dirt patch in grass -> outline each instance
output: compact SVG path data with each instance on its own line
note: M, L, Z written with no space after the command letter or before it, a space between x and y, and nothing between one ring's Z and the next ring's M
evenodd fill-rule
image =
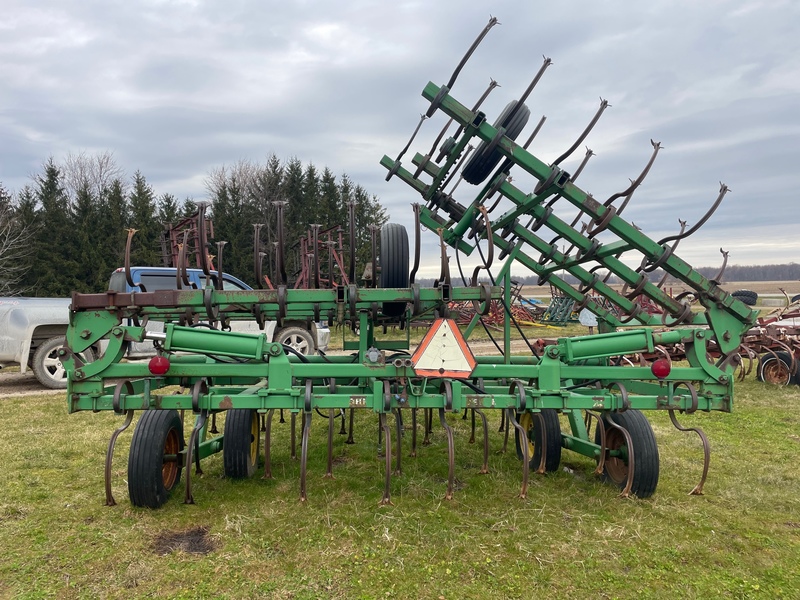
M24 374L21 373L17 370L9 371L5 369L0 371L0 399L7 397L19 397L21 396L66 394L66 390L51 390L41 385L30 370Z
M183 531L163 532L157 535L153 543L153 551L157 554L163 556L179 550L191 554L205 555L213 551L216 547L216 543L209 535L209 529L206 527L197 527Z

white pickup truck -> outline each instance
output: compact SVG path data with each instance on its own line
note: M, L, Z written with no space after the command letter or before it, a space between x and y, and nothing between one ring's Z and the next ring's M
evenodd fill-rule
M56 351L64 344L64 337L69 319L70 299L48 298L4 297L0 299L0 367L10 363L19 364L23 374L30 366L36 377L44 386L55 389L66 387L66 374ZM94 354L89 350L81 356L84 361L94 360Z
M22 374L30 367L41 384L52 389L66 389L66 373L58 355L58 350L65 342L64 338L69 320L70 299L50 298L0 297L0 368L7 364L19 364ZM309 355L317 350L326 350L330 339L330 329L321 323L289 322L276 331L275 322L267 321L265 329L268 339L292 346L296 351ZM176 285L175 269L160 267L131 267L132 280L136 284L144 284L147 290L174 289ZM124 269L117 269L110 277L109 289L120 292L140 291L138 287L128 287ZM129 350L129 358L143 358L154 355L152 343L132 344ZM223 274L224 289L251 290L247 284L228 274ZM189 279L198 287L205 287L205 278L201 270L189 269ZM257 325L253 322L232 323L234 329L259 333ZM81 357L86 363L93 360L102 348L96 348L82 353ZM161 330L162 324L151 321L147 329Z

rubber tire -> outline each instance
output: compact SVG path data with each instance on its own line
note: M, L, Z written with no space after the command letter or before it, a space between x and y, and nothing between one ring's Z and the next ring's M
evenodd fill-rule
M473 185L477 185L483 182L491 173L503 157L499 149L495 148L490 152L486 152L490 142L483 140L479 145L464 167L462 173L464 180ZM527 123L530 116L530 111L527 106L523 104L514 116L512 121L508 123L508 117L519 101L513 99L504 109L493 125L497 130L501 127L505 128L505 136L513 141L517 138Z
M553 409L542 409L541 414L544 420L544 428L546 441L545 472L554 472L558 470L561 460L562 444L560 423L557 411ZM529 442L529 465L531 469L538 469L541 459L543 447L541 442L542 430L541 420L532 413L527 412L518 414L517 418L521 425L527 429ZM515 445L518 459L523 460L523 449L520 442L520 436L518 430L514 427L515 439Z
M794 303L800 300L800 294L797 294L791 298L791 303Z
M786 351L777 351L774 355L770 353L765 353L760 356L756 376L757 380L775 385L783 386L792 383L798 383L798 373L793 374L789 371L792 361L790 354ZM786 366L787 377L786 381L775 381L776 377L779 373L770 372L777 370L779 366L774 361L779 360ZM767 377L765 377L765 371L767 371Z
M641 411L630 409L624 412L605 413L603 417L606 424L610 419L627 430L631 437L634 449L635 469L632 485L630 493L642 499L652 496L656 489L659 477L659 455L656 440L650 423ZM628 473L627 462L622 459L607 456L602 477L603 482L611 482L615 484L621 489L625 488ZM625 444L625 437L610 425L606 425L606 437L607 449L617 449ZM600 444L600 432L598 427L595 432L595 443Z
M64 336L57 336L47 340L38 347L34 353L31 366L36 379L44 386L50 389L67 389L67 374L57 354L58 349L65 345L66 341ZM92 362L95 358L94 354L90 348L78 355L86 362Z
M758 298L758 294L756 292L749 290L744 290L740 290L734 291L731 295L739 300L745 304L749 306L755 306L757 302Z
M252 409L231 409L226 412L224 430L223 457L224 473L226 477L241 479L251 477L257 469L260 450L260 423L258 412Z
M313 337L310 332L300 327L294 326L281 329L274 335L274 341L279 343L288 345L304 355L310 355L315 352L316 346Z
M388 223L381 228L380 237L380 288L409 288L409 250L408 235L406 229L402 224ZM407 303L403 302L384 302L382 306L382 312L385 317L396 318L405 315Z
M180 459L175 463L164 463L164 457L168 452L178 454L184 449L183 423L177 410L146 410L142 414L135 428L128 458L128 491L131 504L138 507L159 508L167 501L172 491L179 483L183 466ZM165 464L173 464L169 472L165 472Z

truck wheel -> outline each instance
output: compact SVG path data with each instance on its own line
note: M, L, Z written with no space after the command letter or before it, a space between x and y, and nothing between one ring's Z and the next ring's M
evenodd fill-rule
M651 425L645 416L639 410L628 410L624 412L605 413L603 417L606 427L606 451L620 451L618 456L606 456L602 478L605 482L610 481L621 489L625 488L628 475L628 451L624 435L617 429L607 424L610 420L626 429L630 435L634 451L634 470L631 493L639 498L648 498L655 492L659 477L659 455L655 437ZM595 443L600 444L600 432L598 427L595 433Z
M274 338L275 342L287 345L303 355L312 355L316 346L310 332L300 327L294 327L287 327L282 329L277 332Z
M183 467L180 454L184 447L183 425L177 410L145 410L135 428L131 444L128 463L128 488L131 504L138 507L158 508L167 501L173 488L178 484Z
M67 389L67 377L65 369L58 354L58 350L65 345L65 337L59 336L48 339L38 347L33 356L32 367L35 377L44 386L51 389ZM92 350L88 349L78 355L85 362L92 362L95 357Z
M240 479L252 476L256 470L259 456L260 442L260 427L258 414L256 410L246 409L229 409L226 413L224 432L223 455L224 473L228 477Z

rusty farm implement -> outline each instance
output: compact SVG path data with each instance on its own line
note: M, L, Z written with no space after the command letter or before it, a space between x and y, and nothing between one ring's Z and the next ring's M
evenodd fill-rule
M305 501L309 434L315 412L341 415L365 410L375 414L385 449L384 503L390 502L393 453L399 465L403 437L416 453L419 428L428 436L436 414L447 439L449 470L446 498L453 497L455 440L447 416L452 413L478 415L483 427L485 471L490 450L486 411L498 410L515 437L522 464L522 497L526 494L530 470L541 474L557 469L564 449L595 459L596 472L628 494L644 498L654 494L659 478L659 450L645 411L667 411L678 429L698 433L705 451L704 475L692 493L701 493L708 467L709 445L701 429L681 427L676 415L731 410L742 337L756 321L756 312L695 271L675 253L678 242L700 228L728 189L724 185L710 212L692 227L656 242L620 216L661 148L654 142L652 157L629 187L600 201L575 185L591 151L571 174L562 167L606 108L605 100L588 128L553 162L542 161L529 149L543 118L522 145L516 141L527 126L530 112L525 102L551 62L547 58L528 87L492 121L479 108L496 83L471 107L460 103L451 93L464 64L496 21L491 20L444 86L428 82L421 94L429 105L419 124L436 115L447 122L428 151L407 155L420 127L399 155L381 159L390 179L402 181L420 195L422 202L414 205L416 233L411 253L405 228L393 223L372 234L372 277L357 279L354 254L327 259L348 277L333 284L334 272L320 275L318 227L302 250L304 286L288 286L280 249L270 281L262 277L258 248L255 263L263 290L225 291L209 277L207 288L128 293L74 294L66 347L61 352L69 372L68 411L113 411L125 420L110 440L106 465L106 500L111 505L111 458L117 437L139 413L128 460L128 491L133 505L155 507L163 505L185 471L185 502L192 503L192 468L213 453L222 451L225 475L240 478L252 475L260 463L262 437L265 474L269 475L274 411L287 411L300 425L300 497ZM574 310L588 309L597 316L599 334L530 344L525 355L511 355L510 338L517 321L512 311L511 265L528 269L572 301ZM303 355L262 335L228 331L232 320L275 321L321 319L353 330L355 339L344 340L344 355ZM496 355L473 357L468 347L471 335L489 309L504 307ZM441 272L432 288L414 283L420 260L421 226L439 233ZM386 326L405 327L411 321L430 321L430 331L416 350L406 340L385 339L378 335ZM458 286L451 279L448 253L482 256L482 264ZM160 355L147 363L120 361L127 343L149 339L156 343ZM659 269L691 288L696 304L668 295L649 273ZM449 313L450 303L470 303L476 312L460 329ZM77 357L83 350L104 344L102 356L85 365ZM181 411L194 413L194 427L184 433ZM631 358L647 353L661 357L643 366ZM150 320L166 322L163 334L147 331ZM611 273L626 284L619 292L606 283ZM330 473L333 419L328 419L328 469ZM214 419L225 412L224 432L215 434ZM677 347L685 362L673 364L670 357ZM642 298L661 312L644 310ZM411 436L398 435L410 423Z

